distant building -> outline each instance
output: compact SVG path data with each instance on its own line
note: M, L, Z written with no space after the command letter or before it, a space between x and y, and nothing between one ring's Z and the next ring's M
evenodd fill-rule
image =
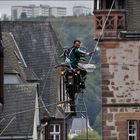
M28 17L26 18L41 16L53 16L57 17L62 16L66 16L66 8L62 7L51 7L48 5L42 5L38 6L32 5L28 5L30 6L12 6L11 10L11 14L12 20L14 20L18 19L22 17Z
M25 14L26 17L30 18L30 17L45 16L49 16L49 5L42 5L38 6L32 5L28 5L30 6L12 6L11 10L11 14L12 20L15 20L21 18L21 15L24 14Z
M89 120L87 120L87 123L85 118L74 118L72 122L72 124L69 135L69 138L72 138L76 136L80 133L82 132L86 132L87 127L88 129L89 130L94 130L90 127L89 122Z
M90 8L88 8L84 6L74 6L73 9L73 16L78 16L82 15L86 16L86 15L90 14Z
M50 7L50 16L60 17L61 16L66 16L66 8L64 7Z

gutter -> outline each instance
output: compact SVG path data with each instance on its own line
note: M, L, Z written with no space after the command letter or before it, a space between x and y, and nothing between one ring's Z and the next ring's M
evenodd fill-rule
M120 37L123 38L140 38L140 33L138 32L130 32L124 31L120 31Z
M0 136L0 140L13 140L11 139L16 140L32 140L33 139L32 136Z

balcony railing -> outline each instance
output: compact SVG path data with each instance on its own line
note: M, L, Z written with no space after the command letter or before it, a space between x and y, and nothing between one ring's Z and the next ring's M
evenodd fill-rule
M122 31L126 30L125 21L125 10L113 10L110 14L108 18L107 22L106 21L108 15L109 10L97 10L99 11L94 11L94 16L95 14L94 20L95 28L94 26L95 38L99 38L97 37L102 36L102 38L117 38L120 31ZM106 25L104 26L104 25L104 24ZM103 26L104 28L103 30ZM105 23L105 21L106 23L106 24Z

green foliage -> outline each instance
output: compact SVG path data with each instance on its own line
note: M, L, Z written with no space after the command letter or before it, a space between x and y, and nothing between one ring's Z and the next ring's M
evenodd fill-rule
M89 119L91 127L92 126L94 125L96 118L96 117L99 113L101 109L101 94L100 85L100 81L99 77L100 79L99 71L96 70L95 72L87 75L86 86L85 100L87 108Z
M102 139L100 135L99 136L98 132L94 131L89 131L88 134L88 140L101 140ZM87 140L87 132L82 132L78 134L79 135L75 137L70 140Z
M27 17L26 13L24 12L22 12L20 18L15 20L18 21L36 21L34 22L38 21L42 21L42 22L47 20L48 18L48 16L43 16L31 17Z
M9 21L9 18L7 14L4 14L3 17L3 19L1 20L5 21Z
M73 44L73 40L78 39L79 39L83 42L86 42L83 40L87 38L85 37L92 35L93 26L92 25L92 16L88 17L83 17L77 18L79 17L73 17L65 18L55 19L51 22L56 33L58 38L60 41L63 47L64 46L71 46Z
M95 131L96 130L101 136L102 132L102 126L101 113L96 117L96 120L93 127Z
M22 12L20 18L22 19L26 19L27 17L26 12Z

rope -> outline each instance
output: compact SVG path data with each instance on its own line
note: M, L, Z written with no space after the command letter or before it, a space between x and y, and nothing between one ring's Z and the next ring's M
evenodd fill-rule
M0 124L6 119L4 118L0 120Z
M5 130L9 127L12 122L16 117L14 116L6 126L2 131L0 134L0 137L2 135Z
M101 31L98 39L95 46L93 51L95 52L97 47L98 47L98 45L103 33L107 22L111 12L113 8L113 6L116 0L113 0L112 4L109 11L106 19L103 25L103 27ZM89 64L90 64L92 59L94 55L92 54L88 63Z
M14 116L4 129L3 129L0 134L1 136L6 129L7 129L14 119L16 119L15 115L16 116L18 114L26 113L32 111L36 110L34 109L45 108L45 110L47 106L50 107L48 106L53 106L59 104L59 102L55 102L57 103L54 103L47 105L44 107L44 103L43 106L37 108L33 108L21 111L14 113L6 115L4 116L6 117L4 117L0 120L0 124L1 123L7 119L4 118L9 117Z
M84 97L83 99L83 94L82 96L84 105L86 113L86 117L85 115L86 119L86 134L87 140L88 140L89 136L88 138L88 120L87 107L85 101Z
M31 108L31 109L24 110L17 112L11 114L5 115L6 116L2 118L0 122L1 123L3 122L1 121L7 120L4 118L14 116L8 124L0 134L0 135L7 129L10 124L16 117L15 116L19 114L26 113L32 111L34 111L36 109L44 108L44 104L43 106L35 108ZM61 102L57 102L47 105L45 105L45 108L48 107L56 105L57 105Z
M50 113L46 107L44 102L41 96L39 96L39 98L41 101L43 106L48 114L50 115Z
M5 120L6 117L14 116L18 114L26 113L27 112L34 111L36 109L44 108L44 105L43 106L35 108L27 109L17 112L5 115L5 119L4 116L1 122L4 120ZM59 104L59 102L57 102L47 105L45 105L45 107L53 106Z

